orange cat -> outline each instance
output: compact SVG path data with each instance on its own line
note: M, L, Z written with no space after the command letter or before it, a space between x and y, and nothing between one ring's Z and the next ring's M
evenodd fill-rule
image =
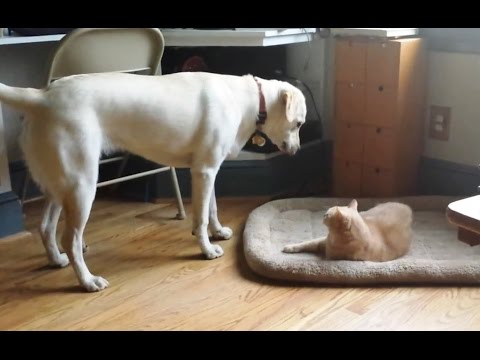
M338 260L352 260L375 261L379 262L393 260L405 255L408 251L411 243L412 233L411 225L412 221L412 211L409 206L399 203L391 202L380 204L366 211L358 212L357 207L357 202L354 198L348 206L337 206L329 208L324 216L324 223L329 231L327 237L325 237L287 246L282 250L287 253L310 252L324 252L327 259Z

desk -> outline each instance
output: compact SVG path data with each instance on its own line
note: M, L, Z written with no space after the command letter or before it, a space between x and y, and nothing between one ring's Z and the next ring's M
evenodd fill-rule
M278 29L268 29L238 28L234 30L207 30L185 29L162 29L166 46L190 47L225 46L258 46L263 47L268 46L283 45L311 41L316 31L316 28Z
M186 47L227 46L258 46L262 47L306 42L313 39L316 32L316 28L277 29L269 28L237 28L234 30L209 30L187 29L161 29L165 39L165 45L173 47ZM25 44L43 42L55 42L60 40L66 35L60 34L58 35L26 36L5 36L0 39L0 46L5 45Z

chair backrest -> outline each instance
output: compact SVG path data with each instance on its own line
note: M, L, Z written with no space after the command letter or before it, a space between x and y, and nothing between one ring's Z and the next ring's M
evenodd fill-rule
M149 75L156 75L161 73L161 61L164 50L164 37L158 28L80 28L72 31L61 40L54 54L50 64L47 83L66 76L89 73L116 72L144 72Z

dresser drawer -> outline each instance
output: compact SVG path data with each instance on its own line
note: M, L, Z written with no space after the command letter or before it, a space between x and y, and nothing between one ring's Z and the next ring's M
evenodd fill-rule
M340 197L357 197L361 195L362 182L362 164L358 162L339 158L335 158L333 166L334 173L333 174L333 185L334 195Z
M394 174L392 170L373 166L363 165L362 170L362 187L361 185L362 196L371 197L387 197L395 195L395 183Z
M335 71L336 81L347 82L365 82L366 74L366 65L367 43L362 41L358 41L349 39L337 39L336 43L335 64Z
M371 85L366 85L366 106L364 122L366 124L384 127L392 127L396 126L397 120L396 118L397 114L397 90L389 86L385 86L381 85L377 86Z
M366 98L365 85L362 83L346 82L337 82L335 92L335 114L336 122L364 123L365 113Z
M366 126L364 129L363 163L368 165L386 168L391 168L395 166L395 152L397 139L395 131L389 128L380 127Z
M379 86L379 85L395 87L398 85L400 62L400 43L392 41L373 41L368 43L367 52L366 79L367 84Z
M364 155L365 132L366 128L365 126L356 124L341 122L336 123L335 145L334 148L334 156L340 158L360 162L362 162Z

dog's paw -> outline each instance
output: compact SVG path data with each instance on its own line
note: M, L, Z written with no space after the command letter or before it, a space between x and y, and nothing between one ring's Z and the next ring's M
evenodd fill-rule
M223 256L224 252L222 248L218 245L212 245L205 254L205 255L209 260L217 258Z
M231 238L233 234L233 230L228 227L222 227L221 229L214 232L213 235L213 239L218 240L227 240Z
M284 253L297 253L298 251L298 249L296 245L288 245L284 247L283 250Z
M52 267L58 268L62 268L65 267L69 265L69 260L67 254L63 253L60 253L58 257L49 261L49 265Z
M104 289L108 287L109 286L109 282L105 279L99 276L94 276L92 275L89 279L82 284L85 289L89 292L96 292Z

